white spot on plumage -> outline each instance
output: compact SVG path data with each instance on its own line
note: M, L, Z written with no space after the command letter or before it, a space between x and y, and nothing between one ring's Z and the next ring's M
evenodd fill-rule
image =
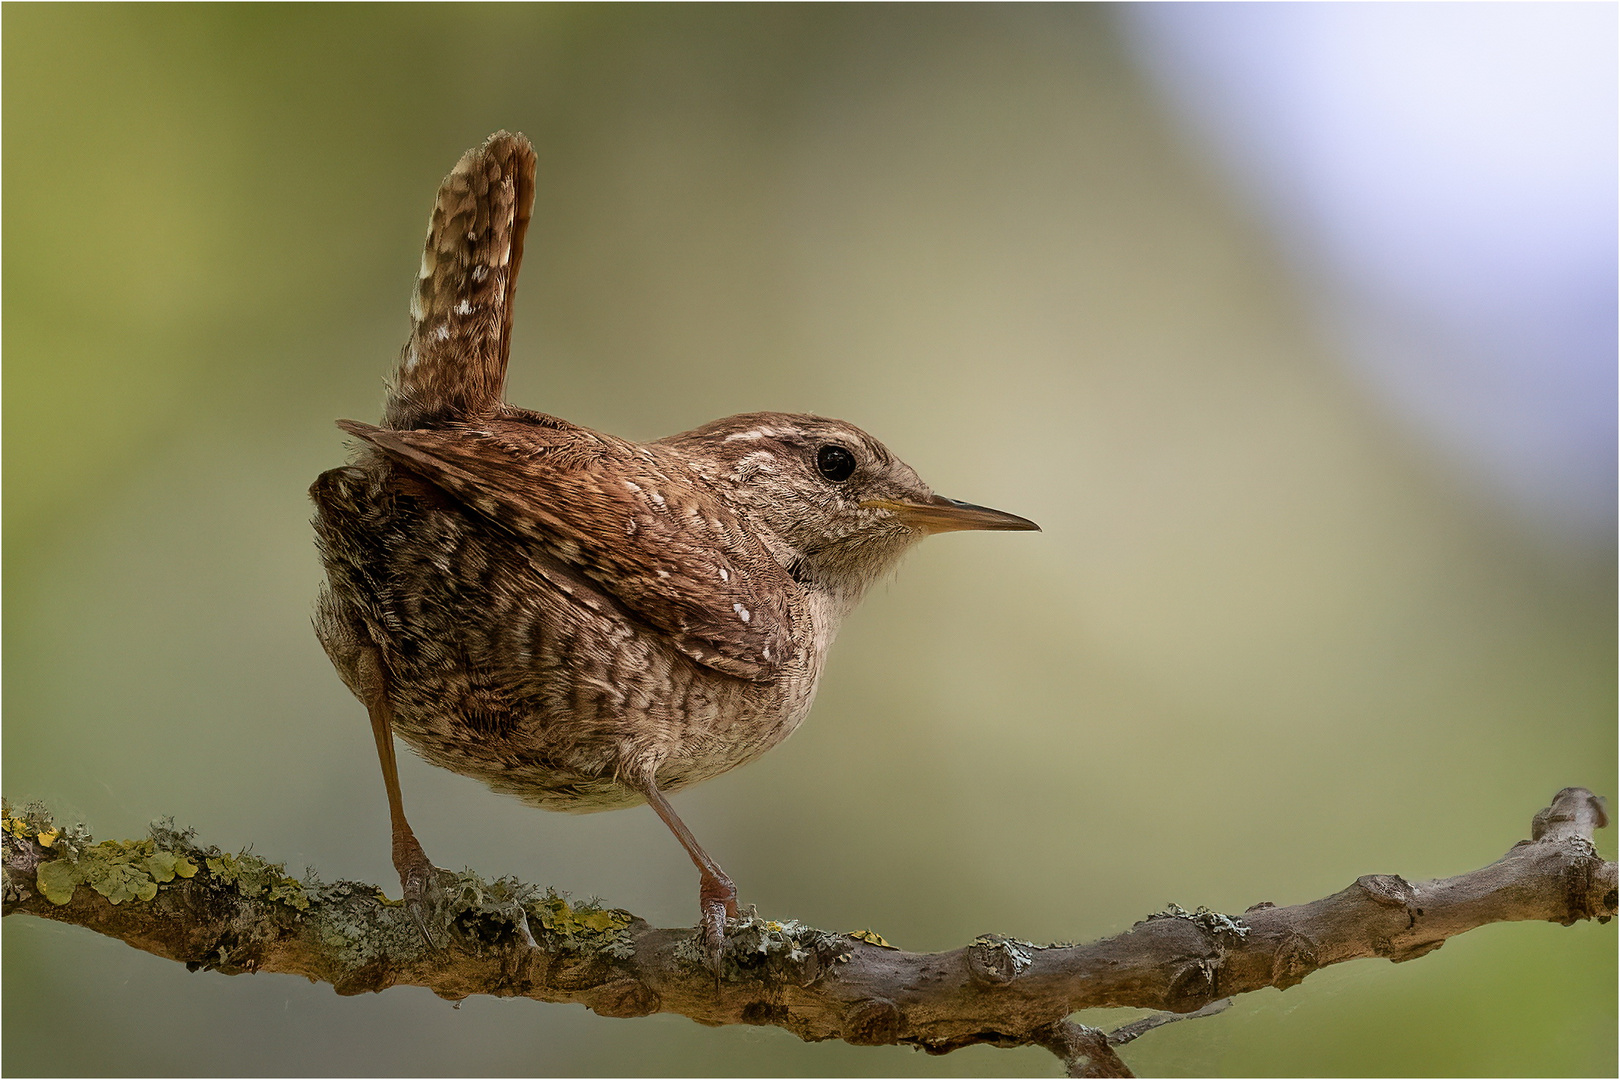
M718 572L722 582L729 582L729 572L725 567L720 567Z
M441 324L434 328L431 334L434 340L441 341L445 341L449 339L451 335L448 326Z
M751 621L752 614L742 603L738 602L733 604L733 610L737 613L739 618L746 624Z
M633 493L639 493L643 490L639 485L632 481L628 480L621 481L627 489Z
M779 437L785 433L780 429L767 426L762 426L743 432L734 433L726 436L723 441L728 443L741 440Z
M665 506L665 499L661 494L655 491L649 491L647 496L655 506L661 507Z
M487 278L489 271L487 266L480 264L473 267L471 274L472 280L477 283L481 283Z
M476 310L475 306L465 299L463 299L454 306L454 313L461 316L466 316L470 315Z
M662 579L667 579L671 576L669 572L661 568L656 570L658 577Z

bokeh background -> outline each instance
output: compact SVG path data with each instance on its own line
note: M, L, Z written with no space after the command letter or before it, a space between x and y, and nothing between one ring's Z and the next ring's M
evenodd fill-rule
M171 813L210 841L342 877L392 883L385 805L365 715L333 674L307 623L318 577L304 488L344 456L334 417L376 419L436 183L463 150L502 126L533 138L541 168L513 348L510 399L629 437L652 438L744 409L810 410L854 420L886 441L944 493L1036 517L1041 535L953 535L927 542L846 626L810 721L766 758L675 800L760 912L836 929L873 928L910 950L949 949L989 930L1042 941L1114 934L1170 901L1226 910L1315 899L1370 871L1441 877L1494 860L1563 785L1615 795L1615 9L1613 5L1082 6L6 7L4 11L4 791L118 837ZM803 1043L776 1029L705 1029L677 1017L608 1021L579 1008L473 998L457 1008L414 988L354 999L287 977L198 974L69 927L5 920L3 1069L9 1074L1055 1074L1046 1052L975 1049L948 1056ZM1359 961L1141 1040L1127 1056L1143 1074L1614 1074L1615 927L1526 924L1486 927L1411 965ZM577 818L539 813L409 757L402 764L407 810L433 858L604 898L667 926L694 919L695 874L646 809Z

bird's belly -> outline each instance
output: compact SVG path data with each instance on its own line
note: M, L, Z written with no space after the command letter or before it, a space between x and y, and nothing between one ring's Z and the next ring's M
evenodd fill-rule
M784 740L811 709L820 657L814 656L770 682L754 682L716 672L687 658L656 634L625 620L581 609L567 597L532 580L520 588L496 590L502 601L476 610L441 604L396 623L389 663L397 734L423 758L547 809L588 812L632 805L644 800L626 780L655 775L661 791L679 790L743 764Z

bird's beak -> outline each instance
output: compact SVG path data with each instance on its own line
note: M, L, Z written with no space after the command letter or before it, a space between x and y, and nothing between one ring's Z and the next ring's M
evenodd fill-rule
M907 525L929 534L965 530L1022 531L1040 531L1037 524L1025 518L977 505L935 496L925 502L913 502L889 500L871 500L860 503L863 508L888 509Z

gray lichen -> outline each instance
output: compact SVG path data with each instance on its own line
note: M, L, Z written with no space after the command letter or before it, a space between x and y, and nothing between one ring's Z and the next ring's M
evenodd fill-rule
M1151 914L1149 920L1173 918L1189 921L1211 935L1230 934L1240 938L1246 937L1250 929L1242 920L1210 909L1201 905L1190 912L1174 902L1170 902L1165 910Z
M722 978L735 979L756 977L768 971L778 971L794 981L812 974L823 960L832 961L842 950L839 936L793 920L772 920L761 918L751 907L744 915L727 922L721 970ZM676 949L676 956L684 962L707 968L709 961L696 934Z

